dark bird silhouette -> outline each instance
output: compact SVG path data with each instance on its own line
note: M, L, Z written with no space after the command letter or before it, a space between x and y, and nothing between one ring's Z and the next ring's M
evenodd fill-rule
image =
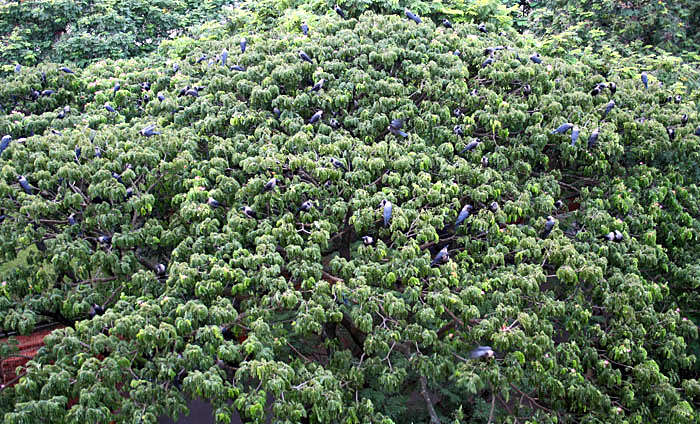
M180 68L178 64L177 63L173 65L173 73L177 73L178 72Z
M571 137L571 146L574 147L578 139L580 132L579 128L576 126L574 126L572 130Z
M121 174L115 173L117 172L112 172L112 177L118 181L119 183L124 184L124 183L120 175Z
M273 190L276 187L278 179L274 178L274 177L264 184L263 188L265 192Z
M552 216L548 216L546 220L545 225L544 231L542 235L542 238L547 238L553 229L556 223L556 221Z
M162 133L161 132L155 131L155 125L151 124L144 128L140 131L140 134L147 137L150 137L154 135L158 135Z
M604 236L602 237L608 241L615 241L615 233L611 231Z
M301 204L299 211L308 212L313 208L313 204L309 199Z
M616 84L612 82L611 81L608 85L608 87L612 95L614 95L616 92Z
M120 84L118 81L113 88L113 94L117 94L116 93L120 88Z
M467 144L465 148L460 151L459 153L462 154L466 152L469 152L473 150L477 147L478 147L481 142L477 139L476 139Z
M115 112L115 109L107 103L106 102L104 106L105 108L108 112L113 112L111 113Z
M47 90L43 90L41 93L42 96L49 96L55 93L55 91L51 89L45 89Z
M245 52L247 45L247 39L245 38L243 38L240 42L241 53L245 53Z
M469 216L470 215L473 208L471 204L466 204L461 210L459 213L455 223L455 227L457 227L463 223Z
M669 137L670 140L674 140L675 138L675 130L672 128L667 128L667 133Z
M537 64L541 64L542 62L542 60L539 53L536 53L532 55L531 54L530 59L531 61Z
M94 149L95 157L100 158L102 157L102 153L100 148L97 146L96 145Z
M160 263L156 265L155 270L156 274L159 276L164 276L166 272L166 267L164 264Z
M307 36L308 34L309 28L305 21L304 23L301 24L301 28L303 35Z
M604 119L615 106L615 104L614 100L611 100L606 104L603 116Z
M79 160L81 156L81 148L79 146L75 146L74 151L75 157L76 155L76 160Z
M245 66L239 65L238 64L231 67L232 71L233 70L242 72L246 70Z
M256 219L257 217L257 215L255 211L250 207L246 205L242 207L241 206L241 211L249 218Z
M215 208L216 208L220 206L220 202L219 202L215 199L213 197L209 197L207 201L207 203L210 207Z
M10 144L13 138L9 135L4 135L0 141L0 157L2 154L7 148Z
M489 163L489 160L487 156L483 156L481 160L481 163L483 167L487 167Z
M443 19L442 22L442 23L444 27L452 29L453 27L451 22L447 19Z
M72 226L76 225L75 214L76 213L71 213L68 218L68 222L70 226Z
M274 107L273 110L273 114L278 118L280 117L281 113L280 109L278 107Z
M59 69L65 73L71 74L75 74L74 73L70 68L66 67L60 67Z
M688 120L688 116L687 114L683 114L681 118L681 125L684 126L687 124Z
M103 315L105 311L104 310L100 305L94 304L93 304L89 310L88 313L89 318L92 319L96 316L101 315Z
M346 15L344 11L336 4L334 7L334 11L342 18L345 19L346 17Z
M457 49L453 52L453 55L460 57L461 55L461 51Z
M695 130L694 135L699 136L700 136L700 126L697 126L699 127Z
M489 205L490 210L495 213L500 209L500 208L497 202L495 201Z
M311 91L318 91L323 88L324 82L325 84L325 79L321 78L317 83L315 83L311 89Z
M205 60L207 59L207 55L203 54L203 55L199 57L196 61L197 64L199 64Z
M36 100L40 97L41 93L40 92L36 90L32 90L31 96L32 98L32 100Z
M312 124L320 120L323 114L323 112L322 110L318 110L317 112L313 114L311 118L309 119L308 123Z
M190 87L188 84L187 86L179 91L178 97L184 96L187 91L188 89L189 91Z
M338 129L340 127L340 123L337 119L333 118L332 117L329 121L329 125L334 129Z
M193 89L189 89L185 91L185 96L199 97L199 93L197 90Z
M405 12L405 16L409 19L413 21L418 24L422 23L422 21L418 16L406 9Z
M645 87L645 89L648 89L648 77L646 72L642 72L641 75L641 80L643 83Z
M303 51L300 51L299 53L299 57L304 61L308 62L309 63L313 63L311 58L308 55L308 54Z
M593 96L597 96L601 91L600 85L596 85L591 91L590 94Z
M568 131L574 127L574 124L570 123L564 123L550 133L555 134L560 134L564 133Z
M331 157L330 160L331 164L337 169L340 169L347 170L347 169L343 163L339 160L335 158Z
M430 266L434 266L438 265L443 264L449 261L449 256L448 249L447 245L440 250L432 261Z
M494 352L490 346L479 346L471 351L470 352L470 356L469 354L470 359L472 359L493 358L495 354L494 353Z
M588 139L588 148L590 149L594 147L597 143L598 138L599 134L599 128L596 128L591 134Z
M165 96L162 93L158 93L157 97L160 102L161 102L165 100Z
M680 94L675 96L674 101L677 105L678 104L682 101L682 97Z
M146 81L145 81L141 83L140 82L140 86L142 90L143 91L147 91L149 90L151 86L150 82Z
M563 204L562 200L557 200L554 205L556 210L562 209L564 206L564 202Z
M621 242L623 239L623 234L618 230L614 230L614 240L617 242Z
M224 49L220 55L221 61L222 66L226 66L227 59L228 57L228 53L226 49Z
M484 23L480 23L477 27L479 31L483 33L487 33L487 29L485 24Z
M367 246L371 245L374 243L374 239L370 236L363 236L362 239L364 245Z
M99 236L97 239L99 243L105 244L110 243L111 239L111 236Z
M380 208L381 206L383 210L383 218L384 226L387 227L392 217L393 205L389 200L385 199L384 198L380 204Z
M487 58L483 63L482 61L481 67L484 68L489 65L493 64L495 59L494 58L492 55L491 57Z
M525 84L523 87L523 94L524 92L525 96L529 96L532 92L532 89L530 85L529 84Z
M453 129L454 134L461 137L462 135L463 137L463 130L461 125L455 125Z
M399 119L393 119L390 123L390 124L387 128L392 134L400 136L405 138L408 134L401 130L404 124L403 120Z
M18 181L23 190L28 194L33 194L33 191L27 180L25 176L21 175L19 176L18 177Z

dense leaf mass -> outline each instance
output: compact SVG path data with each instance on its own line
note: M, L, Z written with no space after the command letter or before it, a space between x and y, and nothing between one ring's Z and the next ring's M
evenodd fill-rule
M572 65L537 53L525 38L511 39L474 24L441 25L367 13L355 19L328 12L307 33L277 29L247 37L247 50L240 54L239 39L164 44L160 54L147 59L98 62L70 75L49 63L11 75L0 88L0 134L13 136L0 158L0 250L6 262L30 251L4 278L0 308L3 328L27 333L47 316L76 324L54 332L17 385L0 391L5 423L155 422L156 416L184 411L186 394L212 399L217 419L224 423L236 409L246 422L331 423L477 422L696 423L700 386L694 378L695 357L687 349L698 329L683 313L698 300L700 269L697 111L694 103L675 99L650 73L646 90L636 69L603 77L583 64ZM580 136L552 132L569 121ZM229 67L197 58L215 58L226 50Z

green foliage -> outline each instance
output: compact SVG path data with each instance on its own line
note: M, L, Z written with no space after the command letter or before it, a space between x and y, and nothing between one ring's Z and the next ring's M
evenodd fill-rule
M213 24L201 30L201 39L182 37L162 43L157 54L136 59L97 62L68 75L49 62L7 77L0 89L0 132L15 138L0 158L0 256L9 262L31 247L34 253L1 275L0 314L3 329L26 333L48 317L73 324L51 334L16 386L0 389L0 410L6 423L154 422L162 414L176 415L185 409L187 395L209 398L221 423L237 410L246 422L380 423L440 422L520 422L697 423L700 388L690 343L697 339L697 326L686 317L697 304L700 258L699 138L692 134L700 120L693 100L666 101L674 87L642 86L637 68L607 74L618 90L591 97L590 89L606 80L592 65L542 56L543 64L532 63L533 41L457 23L451 31L426 18L420 26L402 16L364 13L346 21L325 9L306 38L292 22L312 16L309 10L287 10L276 25L248 36L248 49L241 55L236 38L220 35L248 31L244 17L257 14L254 3L230 12L227 29ZM245 72L195 60L205 54L211 59L224 50ZM570 120L582 129L577 145L551 130ZM491 345L497 357L472 361L470 351L478 345ZM392 134L386 127L396 118L405 120L406 139ZM430 262L443 245L449 248L450 261L435 267ZM460 227L454 225L457 215L466 202L475 209ZM391 222L383 226L381 200L394 204ZM502 45L491 65L483 66L485 48ZM151 123L160 134L148 138L138 132ZM543 234L547 215L557 220L549 236ZM202 87L197 96L177 95L186 87ZM599 127L598 144L588 148L586 139ZM22 174L33 188L29 195L17 183ZM56 90L55 94L34 99L33 90ZM252 206L258 218L245 217L242 206ZM617 106L604 118L603 109L611 98ZM613 230L623 235L617 242L603 238ZM325 111L319 123L308 123L317 110ZM463 149L476 137L482 142L470 152ZM309 88L323 78L326 85L316 93ZM307 199L314 203L308 213L298 210ZM332 166L330 157L340 160L348 170ZM273 190L263 188L273 176L278 182ZM366 234L376 241L368 246L361 241ZM302 49L314 63L298 59Z
M97 1L75 0L57 0L43 1L27 0L19 2L7 1L0 3L0 61L13 64L8 70L14 68L14 63L33 65L47 59L62 62L74 62L82 66L96 59L107 58L129 58L154 50L162 39L176 36L189 26L197 24L214 17L223 6L232 2L224 0L208 0L204 1L184 0L101 0Z

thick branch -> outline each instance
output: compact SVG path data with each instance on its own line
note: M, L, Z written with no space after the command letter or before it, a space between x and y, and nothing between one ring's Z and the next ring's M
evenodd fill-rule
M431 420L431 424L440 424L440 421L433 406L433 404L429 396L427 389L427 382L426 377L420 375L421 394L425 400L427 405L428 412L430 416Z

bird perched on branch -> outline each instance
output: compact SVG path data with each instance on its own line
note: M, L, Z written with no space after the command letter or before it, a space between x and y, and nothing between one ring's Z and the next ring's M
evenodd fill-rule
M642 72L641 75L641 80L643 83L645 87L645 89L648 89L648 76L646 72Z
M596 128L591 134L589 137L588 142L588 147L589 149L594 147L597 143L598 138L599 134L599 128Z
M411 12L407 9L405 9L405 16L409 19L413 21L418 24L422 23L422 21L418 16Z
M495 356L494 352L490 346L478 346L478 347L471 351L469 355L471 359L492 358Z
M150 137L154 135L158 135L162 133L155 131L155 125L151 124L144 128L140 131L140 134L147 137Z
M255 211L250 207L246 205L242 207L241 206L241 211L249 218L256 219L257 217L257 215Z
M389 200L385 199L383 199L380 204L380 208L381 206L383 210L383 218L384 226L386 227L388 226L392 216L393 206L393 205Z
M548 216L545 222L545 227L544 231L542 235L542 238L547 238L553 229L556 223L556 221L552 216Z
M302 51L299 52L299 57L304 61L308 62L309 63L313 63L311 58L310 57L306 52Z
M449 261L449 257L448 248L447 246L444 246L437 254L433 260L432 259L431 266L433 266L443 264Z
M344 11L336 4L333 9L341 18L345 19L346 17L346 15Z
M322 110L318 110L317 112L312 115L308 122L308 123L312 124L318 121L322 118L323 112Z
M574 124L570 123L564 123L550 133L555 134L562 134L566 132L574 127Z
M390 124L387 128L392 134L397 135L406 138L408 134L401 130L404 124L403 120L399 119L393 119Z
M459 214L458 215L455 225L455 227L457 227L465 221L469 216L470 215L473 208L471 204L466 204L461 210Z

